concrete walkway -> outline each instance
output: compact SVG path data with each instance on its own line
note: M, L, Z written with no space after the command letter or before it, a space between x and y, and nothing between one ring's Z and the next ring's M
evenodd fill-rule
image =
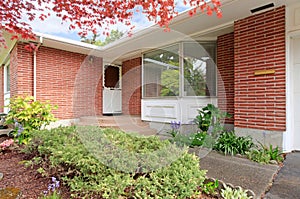
M208 151L204 152L198 149L192 149L189 151L200 156L200 168L207 170L207 177L221 180L227 184L229 183L235 186L240 186L244 189L252 190L255 194L256 198L273 199L296 199L300 198L300 152L296 152L287 154L284 165L281 169L278 165L263 165L244 158L225 156L214 151Z
M212 151L200 159L200 168L207 170L207 177L216 179L221 180L225 183L229 183L235 186L239 186L245 189L251 190L256 194L256 198L260 198L264 197L265 192L269 189L272 183L273 178L277 173L280 167L277 165L263 165L249 160L245 158L234 157L230 156L225 156L216 152ZM197 151L194 153L197 155Z
M300 152L293 152L295 153L291 153L287 154L286 159L284 162L284 165L276 177L272 186L269 192L266 194L265 198L268 199L295 199L300 198Z

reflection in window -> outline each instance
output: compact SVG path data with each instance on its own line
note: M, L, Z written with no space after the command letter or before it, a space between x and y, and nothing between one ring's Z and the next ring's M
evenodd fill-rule
M184 42L181 54L179 51L179 44L174 45L169 47L157 50L144 54L143 65L143 97L154 97L177 96L216 96L216 67L214 63L216 47L215 42L207 42L203 43L193 42ZM181 88L183 88L183 93L180 93ZM179 64L183 62L183 66ZM182 78L180 78L180 74L182 74ZM182 54L182 57L178 56Z
M174 45L169 47L145 54L144 57L144 78L143 76L144 84L144 97L149 97L172 96L179 96L179 66L178 45Z
M190 42L188 43L184 43L184 85L184 96L216 96L216 67L214 63L215 53L215 43L204 43L200 44L195 42Z

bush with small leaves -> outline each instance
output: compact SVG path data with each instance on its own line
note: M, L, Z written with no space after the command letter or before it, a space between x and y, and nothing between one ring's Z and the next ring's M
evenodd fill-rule
M113 129L103 129L96 127L76 127L62 127L50 130L34 131L30 144L26 146L27 152L33 153L42 158L42 162L38 161L39 168L43 167L45 174L58 176L71 189L73 198L91 198L96 195L106 198L174 198L182 199L191 198L198 194L197 187L202 185L205 178L205 171L201 170L199 166L199 158L194 155L187 153L187 149L171 143L167 140L162 141L157 137L140 137L135 135L127 134L121 131Z
M53 106L47 102L43 103L43 102L36 100L31 96L22 97L18 96L13 98L10 98L10 102L8 106L10 112L7 114L5 124L9 125L10 124L14 124L14 131L13 135L17 138L20 144L27 144L30 139L31 135L31 131L35 130L39 130L43 126L47 125L56 120L54 116L51 112L53 108L56 108L56 106Z
M240 186L238 189L234 189L228 186L224 185L225 186L224 189L221 190L221 196L225 199L252 199L252 196L248 196L247 191L242 189Z

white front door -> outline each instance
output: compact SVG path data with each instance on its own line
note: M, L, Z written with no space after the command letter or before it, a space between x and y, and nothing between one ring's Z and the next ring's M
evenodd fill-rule
M122 100L121 79L121 68L120 66L110 65L106 65L104 66L103 79L103 114L118 114L122 113Z
M294 121L293 142L293 149L296 150L300 150L300 35L299 37L293 38L292 41L292 60L293 66L292 64L293 70L293 78L293 102L294 108L293 113L294 111L293 117Z

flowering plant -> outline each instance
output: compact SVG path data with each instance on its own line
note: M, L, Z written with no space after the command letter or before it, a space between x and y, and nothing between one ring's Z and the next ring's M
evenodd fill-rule
M51 178L52 181L53 182L49 184L47 190L43 191L44 195L43 199L60 199L61 197L59 193L55 190L60 187L60 182L54 177Z
M0 149L3 150L14 144L14 140L12 139L8 139L6 140L1 143L0 144Z
M171 132L170 133L172 137L175 137L179 132L179 130L181 126L181 122L180 121L176 122L178 121L171 121L170 125L171 127Z

